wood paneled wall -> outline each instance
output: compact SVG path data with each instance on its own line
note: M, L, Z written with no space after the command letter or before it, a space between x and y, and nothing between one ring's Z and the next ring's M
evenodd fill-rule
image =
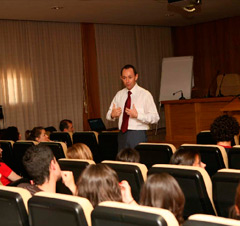
M183 27L175 27L172 31L172 35L174 46L174 56L181 56L194 55L194 73L195 87L192 94L193 97L207 97L209 87L211 86L211 95L214 95L216 90L216 82L213 81L217 74L228 73L240 73L240 17L234 17L206 23Z

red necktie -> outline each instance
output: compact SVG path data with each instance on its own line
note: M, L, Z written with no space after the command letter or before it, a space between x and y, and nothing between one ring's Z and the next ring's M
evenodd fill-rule
M130 108L131 104L131 97L130 95L132 94L131 91L128 91L128 97L125 103L124 109L123 118L121 129L121 130L124 134L127 130L128 128L129 115L127 115L127 113L125 111L126 108Z

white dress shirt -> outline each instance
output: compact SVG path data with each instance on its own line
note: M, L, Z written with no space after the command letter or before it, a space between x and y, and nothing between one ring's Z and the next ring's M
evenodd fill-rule
M149 128L149 124L156 124L159 120L159 115L151 93L145 89L135 84L135 85L130 91L132 92L131 97L131 110L134 103L136 109L138 113L138 117L136 118L129 118L128 129L129 130L148 130ZM118 126L119 129L121 129L124 107L126 100L128 96L128 90L129 89L125 88L119 91L118 91L113 100L108 111L106 116L107 120L115 121L113 120L111 116L113 105L114 103L116 108L120 107L122 109L122 113L119 117Z

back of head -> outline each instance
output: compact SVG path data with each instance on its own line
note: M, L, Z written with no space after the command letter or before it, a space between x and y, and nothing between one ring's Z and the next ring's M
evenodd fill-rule
M64 119L60 121L59 127L60 131L64 131L64 129L68 129L68 124L71 123L72 125L72 121L68 119Z
M154 207L167 209L173 213L179 222L180 223L184 222L183 221L183 216L182 218L183 210L184 210L185 198L183 193L176 180L170 175L166 173L162 173L158 174L153 174L149 176L148 176L147 180L143 186L142 187L140 195L140 204L142 205Z
M67 153L67 158L72 159L82 159L93 160L92 152L91 151L87 145L82 143L77 143L75 144L74 144L70 147L68 148Z
M119 186L118 177L116 173L116 172L106 165L99 163L101 164L94 165L90 165L84 170L79 178L77 183L78 191L78 195L87 198L92 204L95 208L97 204L104 201L117 201L121 202L122 200L121 191Z
M210 130L213 137L217 142L224 141L231 141L234 139L234 135L238 135L239 133L239 124L235 118L231 116L227 115L223 115L218 117L217 117L211 125L211 126Z
M54 156L50 148L44 145L40 144L39 145L35 145L29 148L25 153L23 157L23 164L26 170L29 175L33 180L36 185L42 185L45 181L49 179L50 168L50 164L51 162L54 158Z
M42 127L34 127L33 129L29 131L28 129L25 133L26 139L27 140L31 140L36 141L36 137L37 139L41 134L41 133L44 128Z
M19 136L20 134L17 128L18 127L12 126L10 127L8 127L4 132L2 136L2 140L13 140L15 143L18 139L19 141Z
M139 163L140 161L140 156L138 152L134 149L130 148L127 148L122 150L117 154L116 159L118 161L128 162L132 162Z
M239 183L236 190L235 199L235 205L233 205L230 209L229 213L229 217L235 219L240 220L240 185Z
M188 150L179 148L174 154L173 154L170 160L170 164L181 165L185 165L192 166L194 163L196 156L196 155L200 156L199 152L192 150Z

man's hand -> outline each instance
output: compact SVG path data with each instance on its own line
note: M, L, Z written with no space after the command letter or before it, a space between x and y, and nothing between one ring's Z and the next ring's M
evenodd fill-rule
M62 180L65 185L65 186L69 188L73 194L74 195L76 195L77 189L76 185L74 181L73 173L70 171L61 171L62 179Z
M120 114L121 116L122 111L120 107L116 108L115 104L113 104L113 106L111 116L113 118L119 118Z
M137 118L138 117L138 113L136 109L134 104L133 103L132 109L126 108L125 112L129 115L130 118Z

